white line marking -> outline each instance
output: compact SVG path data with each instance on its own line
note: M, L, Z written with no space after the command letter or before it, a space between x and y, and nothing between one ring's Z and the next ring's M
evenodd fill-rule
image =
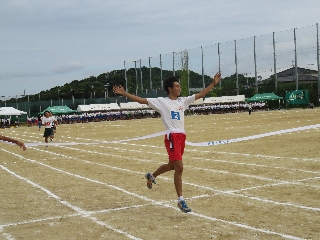
M298 205L290 203L286 203L273 201L266 199L255 197L249 197L245 195L237 193L235 193L242 190L235 190L225 191L219 190L204 186L186 182L183 183L189 185L199 188L201 188L219 193L220 194L230 194L239 197L248 198L254 200L271 203L278 205L294 207L313 211L320 211L320 208L308 207L309 206ZM105 155L116 157L120 157L119 155L114 155L102 153L96 151L86 150L76 148L66 147L72 150L82 151L84 152L96 154ZM125 169L119 168L112 166L113 167L103 164L98 164L99 165L123 171L131 172L135 174L141 174L143 173L134 172ZM68 158L75 159L72 157L51 152L51 154L54 154ZM252 189L256 188L267 187L271 185L269 184L268 184L260 186L252 187ZM172 179L161 176L157 177L168 181L172 181ZM122 159L123 158L131 160L134 159L131 157L127 157L121 156ZM290 185L291 184L295 184L295 182L289 182L286 184ZM85 160L85 162L94 164L98 163L93 163L89 161ZM274 183L276 184L271 184L272 185L277 185L280 183ZM136 160L143 161L142 159L138 159ZM125 152L128 150L126 150L121 149ZM145 161L150 162L150 159ZM268 167L266 165L262 165L260 166L264 166ZM276 168L280 168L282 167L273 167ZM38 150L41 151L45 151L43 150ZM317 177L313 178L316 179ZM212 159L207 159L210 160Z
M43 221L53 220L57 219L74 217L79 216L83 216L79 213L74 213L76 214L72 214L57 216L40 219L31 220L19 222L3 224L4 225L0 225L0 232L5 227L13 226L22 225L39 222L45 222ZM149 204L144 204L129 206L125 207L113 208L100 210L92 211L86 211L88 214L89 215L101 213L105 213L109 212L120 211L129 209L140 208L153 205L155 205L151 203L147 203ZM188 198L186 199L188 200L199 199L201 198L208 197L211 195L205 194L203 195L196 196ZM176 202L176 200L172 200L168 201L164 201L163 203L167 203Z
M306 126L277 131L260 134L244 137L226 140L215 141L209 142L197 142L199 143L186 142L188 145L193 146L214 146L222 144L233 143L241 141L251 140L265 137L283 134L285 133L289 133L311 129L320 128L320 124L316 124L314 125Z
M124 235L131 239L135 239L137 240L140 238L137 238L119 229L117 229L111 226L106 224L103 222L98 220L94 217L88 215L87 211L83 210L80 208L71 204L68 202L62 199L53 193L39 185L26 178L23 177L11 171L7 168L1 165L0 164L0 168L1 168L14 176L19 179L24 181L37 188L40 189L58 201L62 204L72 209L83 217L88 218L94 222L109 229L113 231ZM12 154L18 156L20 155ZM54 168L53 168L55 170L59 170ZM26 159L24 160L28 160L30 159ZM47 167L49 167L48 164Z
M320 124L316 124L314 125L306 126L277 131L254 135L245 137L235 138L236 139L223 140L204 142L196 142L198 143L190 142L186 141L186 144L192 146L196 147L199 146L214 146L224 144L233 143L241 141L253 140L256 139L271 136L294 132L303 131L311 129L320 128ZM165 135L166 134L170 132L168 131L163 131L156 133L152 134L133 138L129 139L121 140L103 141L99 143L99 144L105 144L116 143L133 141L145 139L152 138ZM74 142L70 143L51 143L49 144L55 146L62 145L66 145L87 144L98 144L98 143L89 143ZM28 147L32 146L36 146L49 145L46 143L26 143L24 144ZM73 137L68 137L71 138Z
M6 150L0 149L3 151L13 155L19 158L44 166L56 171L72 176L89 181L94 183L101 184L114 189L139 198L148 201L152 202L152 204L162 206L173 209L179 211L181 211L177 208L167 204L163 204L163 202L156 201L134 193L132 193L119 187L115 186L95 180L91 179L75 174L70 173L65 171L51 166L34 160L28 159L18 154ZM22 180L24 180L33 185L41 189L50 195L51 194L59 201L63 204L70 207L85 217L87 217L98 224L106 227L117 232L125 235L133 239L139 239L126 233L121 230L116 229L98 220L94 217L89 216L87 212L65 201L60 200L60 198L52 193L48 190L36 184L31 181L16 174L12 172L8 169L0 165L0 167ZM192 215L207 219L213 221L219 221L225 223L243 228L268 234L277 235L289 239L298 240L302 239L295 236L288 235L271 231L264 229L259 228L255 228L251 226L230 221L210 217L202 214L192 213Z

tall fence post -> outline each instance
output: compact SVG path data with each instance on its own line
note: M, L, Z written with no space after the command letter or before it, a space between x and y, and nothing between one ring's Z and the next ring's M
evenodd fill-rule
M254 60L255 76L255 91L256 95L258 93L258 89L257 76L257 72L256 57L256 36L254 36Z
M316 24L317 40L317 62L318 78L318 101L320 101L320 67L319 52L319 38L318 23Z
M219 66L218 69L219 67L219 73L221 73L221 63L220 48L220 43L218 43L218 56L219 64L218 62ZM223 80L219 81L219 87L221 88L222 81Z
M275 87L275 92L277 95L278 89L277 76L277 72L276 57L276 53L275 38L275 32L273 32L273 47L274 63L274 71Z
M204 75L204 59L203 52L203 48L201 45L201 49L202 59L201 57L202 61L202 67L201 65L202 73L202 80L203 90L205 88Z
M138 90L138 80L137 73L136 62L138 61L134 61L135 65L135 70L136 84L136 88L135 93L137 96Z
M175 61L175 52L173 52L173 76L175 76L175 65L174 67Z
M162 57L160 53L160 76L161 84L161 88L163 88L163 81L162 68Z
M152 75L151 62L151 57L149 57L149 63L150 77L150 91L151 91L153 86L152 85Z
M238 73L238 69L237 54L237 49L236 40L234 40L235 46L235 62L236 78L236 94L239 95L239 84Z
M124 69L125 67L124 71L125 77L126 91L128 92L128 85L126 71L126 61L124 61Z
M186 51L187 55L186 59L187 57L186 61L187 59L187 75L188 89L188 95L190 95L190 78L189 63L189 53L187 49Z
M294 28L294 43L295 51L294 49L295 53L295 70L294 68L295 72L295 76L296 90L300 89L299 88L298 80L299 82L298 78L297 63L297 51L296 44L297 46L296 41L296 28Z
M143 86L142 75L141 62L141 58L140 61L140 75L141 89L141 93L143 93Z

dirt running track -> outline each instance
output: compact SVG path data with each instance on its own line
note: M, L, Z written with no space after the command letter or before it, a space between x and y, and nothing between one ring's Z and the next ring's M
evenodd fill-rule
M98 143L54 146L33 146L24 151L15 146L0 142L0 240L29 239L90 239L176 239L320 239L320 162L319 151L320 127L231 143L212 146L195 147L187 145L184 157L183 192L192 213L188 214L182 213L176 206L177 202L173 182L173 171L157 177L157 183L151 191L146 187L145 172L152 172L167 160L162 136L148 139L119 143L100 143L104 141L123 140L156 133L164 130L160 119L143 119L137 120L60 125L53 143ZM294 128L320 124L320 108L283 111L253 112L250 116L246 113L186 117L187 140L191 142L207 142L232 139ZM42 133L36 126L5 129L0 130L1 134L28 142L43 142Z

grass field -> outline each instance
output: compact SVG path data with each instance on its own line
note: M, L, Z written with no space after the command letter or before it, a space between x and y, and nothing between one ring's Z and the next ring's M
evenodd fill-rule
M33 146L24 151L16 146L0 142L0 239L153 239L320 239L320 165L319 148L320 128L314 128L213 146L194 147L187 145L184 153L183 194L193 213L184 214L176 207L177 199L173 183L173 171L159 176L152 190L146 187L145 172L152 172L159 166L168 161L163 142L163 136L141 140L124 142L102 143L103 141L124 140L155 133L165 130L160 119L135 120L59 125L54 143L67 143L74 142L83 144L53 146ZM320 108L283 111L253 112L250 116L246 113L197 116L188 116L185 123L188 141L197 143L231 139L319 124ZM35 126L5 129L0 130L0 134L22 140L26 143L43 142L42 132Z

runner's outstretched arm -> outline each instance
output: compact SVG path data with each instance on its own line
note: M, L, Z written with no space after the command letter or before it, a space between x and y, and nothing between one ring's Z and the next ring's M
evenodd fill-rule
M14 143L24 150L26 150L26 145L25 147L24 143L14 139L1 135L0 136L0 140L9 142Z
M216 73L214 77L212 82L205 88L199 92L200 93L195 94L195 100L197 100L201 98L205 97L205 95L207 95L210 91L221 79L221 73L219 72L217 73Z
M148 104L148 102L146 98L142 98L138 96L131 94L125 91L121 85L119 86L113 86L113 92L120 95L124 96L132 100L133 101L137 102L141 104Z

